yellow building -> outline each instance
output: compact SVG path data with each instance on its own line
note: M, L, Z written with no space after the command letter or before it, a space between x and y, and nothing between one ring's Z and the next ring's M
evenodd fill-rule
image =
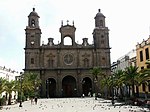
M136 47L137 62L137 67L139 67L139 71L147 68L150 68L150 65L149 67L146 63L146 61L150 59L150 35L149 38L147 40L143 40L142 42L137 44ZM142 94L142 96L146 93L148 93L146 92L150 93L150 83L148 86L144 84L142 84L139 88L140 97Z

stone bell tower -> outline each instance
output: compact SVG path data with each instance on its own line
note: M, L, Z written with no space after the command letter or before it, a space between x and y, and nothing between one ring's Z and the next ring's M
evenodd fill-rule
M39 18L40 18L36 12L35 13L35 8L33 8L33 11L29 14L28 19L28 25L25 30L26 36L25 52L25 69L29 69L30 67L30 69L39 67L39 50L38 48L40 47L41 35L41 30L39 24Z
M94 46L96 54L96 66L100 66L102 68L108 69L109 71L108 71L109 73L107 74L110 74L110 51L109 40L109 30L107 26L106 28L105 21L105 16L102 14L100 9L99 9L97 14L96 15L94 19L95 19L95 27L93 33Z

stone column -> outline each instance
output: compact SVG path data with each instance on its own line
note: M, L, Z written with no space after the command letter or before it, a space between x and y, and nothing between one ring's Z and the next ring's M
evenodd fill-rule
M81 96L82 94L82 82L81 71L79 69L77 72L77 96Z
M58 97L62 97L62 84L61 75L61 71L59 69L57 72L57 85L56 89L57 91L57 95Z
M40 90L41 88L41 93L40 91L41 95L39 96L46 98L46 81L44 71L41 70L40 73L40 77L42 82L41 86Z

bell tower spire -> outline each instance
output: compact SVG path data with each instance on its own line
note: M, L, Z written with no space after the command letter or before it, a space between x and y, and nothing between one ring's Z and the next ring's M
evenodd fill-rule
M96 61L95 65L98 66L104 67L108 69L108 71L106 72L110 73L110 69L109 71L110 65L110 53L109 38L109 30L107 26L106 28L105 21L105 16L102 14L100 9L99 8L98 12L95 17L95 27L93 33L94 47L95 49Z
M105 27L105 16L102 14L100 9L98 9L98 12L95 17L95 27Z
M29 14L28 18L29 22L28 20L28 26L34 28L36 27L37 29L39 26L39 18L40 18L36 12L35 13L35 8L33 8L33 11Z
M41 35L41 30L39 24L39 18L40 18L38 14L37 13L36 11L35 13L35 8L33 8L33 11L29 14L28 19L28 25L25 30L26 32L26 48L36 48L40 47Z
M109 31L108 27L105 26L105 16L102 14L100 9L99 9L97 14L96 15L94 19L95 19L95 27L93 33L93 37L95 48L109 48Z
M39 63L39 54L40 50L39 52L41 37L41 30L39 26L39 18L40 18L36 12L35 13L35 8L33 8L33 11L29 14L28 19L28 26L26 26L25 32L26 36L25 39L26 37L25 50L25 61L26 61L25 65L25 69L29 69L29 68L31 69L36 68L40 66Z

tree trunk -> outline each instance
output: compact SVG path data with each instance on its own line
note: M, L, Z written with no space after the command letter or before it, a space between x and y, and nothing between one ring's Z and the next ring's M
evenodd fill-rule
M139 86L136 86L136 97L139 97Z
M105 89L104 96L106 100L108 97L108 93L109 95L108 91L109 91L107 84L105 87Z
M118 90L119 90L117 86L116 91L116 97L118 97Z
M120 97L121 99L125 96L123 96L123 90L121 86L120 89Z
M135 93L134 84L132 84L132 96L135 97Z
M128 88L129 87L128 93L128 97L130 97L130 89L131 89L129 84Z
M8 103L8 105L11 105L11 96L12 98L11 94L9 94Z
M145 100L147 100L148 94L148 93L145 89Z

